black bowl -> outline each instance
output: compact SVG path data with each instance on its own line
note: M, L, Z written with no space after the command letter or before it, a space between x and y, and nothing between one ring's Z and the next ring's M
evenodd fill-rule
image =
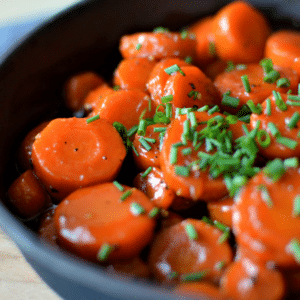
M15 166L15 154L18 144L27 131L47 116L56 116L65 113L62 94L62 85L71 74L91 69L109 79L120 58L118 50L118 41L123 34L139 31L149 31L158 26L163 26L174 30L179 29L203 16L214 13L223 5L229 1L196 0L174 1L153 0L149 1L131 0L122 1L112 0L104 1L85 1L60 14L41 27L32 34L10 54L0 67L0 134L2 142L0 149L0 192L1 196L0 211L0 225L16 243L29 263L47 284L61 296L66 299L172 299L172 294L167 290L147 282L109 275L100 267L77 258L68 253L60 252L41 242L36 233L13 214L6 204L6 192L9 186L18 175ZM262 1L250 1L267 14L274 27L280 26L287 27L299 25L300 16L299 3L295 1Z

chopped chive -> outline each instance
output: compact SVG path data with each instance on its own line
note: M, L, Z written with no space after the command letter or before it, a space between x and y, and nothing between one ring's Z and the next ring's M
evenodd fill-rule
M140 203L136 202L132 202L130 206L130 210L133 215L137 216L145 213L145 209L144 208Z
M297 238L293 238L295 239L292 239L288 246L289 250L290 250L294 257L294 258L299 265L300 263L300 243L298 239Z
M137 134L143 136L146 134L147 123L146 120L142 119L141 119L138 125Z
M226 73L227 72L229 72L234 70L235 68L235 66L233 62L231 61L227 61Z
M268 125L267 125L272 135L276 138L280 137L281 135L281 134L277 127L273 122L269 122Z
M293 207L293 216L295 217L299 217L300 215L300 195L298 195L294 198Z
M297 124L300 119L300 114L297 112L295 112L292 116L290 120L287 125L290 129L296 128L297 126Z
M247 103L247 104L249 107L252 113L258 114L258 115L262 114L262 108L259 102L257 105L257 107L252 100L248 100Z
M295 168L299 166L299 161L298 157L291 157L293 158L288 158L284 160L284 166L285 168L290 167L295 167Z
M273 206L273 202L269 194L267 187L264 185L262 184L256 187L258 188L256 189L260 190L262 198L268 206L268 207L272 208Z
M188 30L184 29L185 30L182 30L180 34L181 38L182 39L186 39L188 36Z
M277 158L272 161L269 161L264 168L263 171L266 175L267 176L274 181L276 181L278 180L284 175L285 171L284 164L282 160L278 158Z
M173 100L173 95L167 95L162 97L161 98L161 102L163 103L167 103Z
M139 157L139 154L134 145L130 146L132 147L132 149L137 157L138 155Z
M114 91L118 91L120 88L120 86L118 85L114 85L113 88Z
M213 225L221 231L224 232L230 229L229 228L229 227L222 223L216 220L214 220L213 223Z
M201 220L207 224L212 225L214 225L212 220L206 216L203 216Z
M209 110L209 106L207 105L206 105L202 106L202 107L197 109L198 112L208 111Z
M149 146L149 143L144 139L146 138L141 137L140 136L139 141L144 148L148 151L150 151L152 148L150 144Z
M216 50L215 43L213 42L209 42L209 54L213 55L212 56L216 55Z
M127 136L130 137L136 133L138 129L138 125L135 125L129 129L127 133Z
M297 147L298 143L297 141L290 139L289 138L280 136L276 140L276 142L288 148L293 150Z
M173 144L170 150L170 164L175 164L177 163L178 153L178 147L177 147Z
M243 75L242 77L241 75L241 79L242 81L246 92L249 93L251 92L251 89L248 77L247 75Z
M202 95L198 92L194 90L193 90L191 91L187 94L189 98L193 98L195 100L200 96Z
M271 59L269 58L265 58L263 59L259 62L262 67L264 71L265 72L267 73L273 70L273 63Z
M140 50L142 48L142 44L140 43L139 42L136 46L136 50Z
M180 176L187 177L190 175L190 171L189 167L183 166L175 166L175 174Z
M191 127L192 129L196 129L196 128L198 125L197 119L195 114L194 112L190 112L188 115L189 118L191 123Z
M123 192L124 191L124 187L117 181L113 181L113 184L117 187L119 191Z
M130 195L131 197L132 191L132 189L130 189L126 191L121 195L120 200L122 202L126 200Z
M243 64L237 64L235 68L238 70L243 70L247 69L247 65Z
M271 101L268 97L266 100L266 114L269 116L271 116Z
M224 231L218 240L218 244L222 244L228 240L230 236L230 231L229 229L225 231Z
M166 117L170 119L172 116L172 104L170 103L166 103L166 106L165 111Z
M220 110L218 106L219 105L215 105L215 106L208 110L208 114L211 115L216 112L219 112Z
M223 93L222 103L221 101L222 105L223 105L233 108L237 108L240 102L240 99L238 98L233 97L225 93L224 95Z
M290 86L290 80L287 78L281 78L277 80L277 87L280 88L284 88L282 87L286 88Z
M219 261L216 265L216 269L219 270L221 270L225 267L226 263L225 261Z
M275 83L280 77L280 76L279 72L273 69L269 72L265 74L264 79L263 77L264 82L271 83Z
M199 281L201 280L207 275L208 271L199 271L201 272L190 273L181 275L181 280L185 282L195 281Z
M167 128L168 127L156 127L152 130L155 132L165 132Z
M100 115L98 114L90 118L86 119L87 124L88 124L99 119L100 119Z
M152 171L152 167L151 166L147 168L141 176L143 178L144 178Z
M192 62L192 57L191 56L187 56L184 60L186 63L191 64Z
M175 64L163 70L169 75L172 75L170 74L174 73L178 71L181 75L185 76L184 72L181 69L177 64Z
M299 102L295 101L291 101L287 100L286 103L287 105L294 106L300 106L300 100Z
M298 96L300 96L300 83L298 83Z
M182 154L185 156L191 154L192 153L192 149L189 147L190 148L185 148L182 150Z
M156 143L156 139L152 138L147 138L146 136L144 139L148 142L153 144Z
M265 130L259 130L256 135L257 141L261 147L266 148L270 145L271 141L271 139L267 131Z
M275 99L275 103L280 110L283 111L287 110L287 106L285 102L283 101L281 96L280 93L274 90L273 91L273 95Z
M154 207L148 214L149 217L151 218L155 218L160 212L161 211L160 208L156 207Z
M197 240L198 238L198 234L193 224L189 223L187 223L185 227L186 232L190 240Z
M152 31L155 33L166 33L171 31L167 28L160 26L158 27L157 27Z
M97 259L100 261L106 261L111 253L114 249L115 247L107 243L104 243L99 250L97 254Z
M300 101L300 96L298 95L289 95L288 94L287 99L296 101Z

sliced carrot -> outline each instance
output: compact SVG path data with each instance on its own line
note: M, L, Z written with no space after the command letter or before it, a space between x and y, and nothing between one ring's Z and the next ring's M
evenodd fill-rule
M134 137L133 144L135 151L133 151L133 155L136 166L141 170L145 170L149 167L160 167L160 158L159 160L160 152L160 131L155 131L157 128L164 129L166 128L166 125L160 124L153 124L148 126L147 125L145 132L140 134L136 133ZM144 141L145 139L149 147L144 145Z
M156 63L150 74L149 79L147 83L147 87L149 94L150 92L151 97L155 102L157 106L161 104L161 97L163 96L165 84L170 76L165 70L174 65L176 65L180 68L184 66L188 66L189 64L185 61L181 59L177 58L166 58Z
M137 90L120 90L115 92L104 97L99 105L96 107L91 115L92 116L99 114L101 118L105 119L110 123L118 122L124 125L128 130L139 123L140 117L149 118L153 116L155 112L155 106L149 96L144 92Z
M149 257L149 266L158 281L163 282L170 282L177 283L182 282L201 281L202 279L217 283L223 272L223 267L229 264L232 260L233 256L231 247L229 245L228 241L220 242L222 232L216 228L199 220L193 219L187 219L170 227L164 228L155 238L150 250ZM219 267L221 261L222 268Z
M168 209L176 196L174 191L169 189L164 180L163 174L159 168L153 167L150 172L144 177L145 172L140 173L135 177L133 182L134 186L145 193L148 197L156 206L164 209Z
M186 37L177 32L172 32L167 31L163 32L157 32L137 33L129 35L126 35L121 38L119 48L123 58L144 57L148 57L159 60L163 58L170 57L174 57L185 58L188 56L193 56L194 54L196 42L194 35L189 34L188 33Z
M170 103L172 103L174 108L179 107L179 108L188 107L201 107L205 105L212 105L218 101L219 96L217 91L212 82L198 67L194 66L181 66L181 72L176 72L172 74L166 82L164 90L163 96L167 96L171 95L172 99Z
M212 23L215 17L209 16L199 20L193 24L188 28L188 31L196 35L196 47L195 56L192 64L199 66L204 66L211 62L215 59L216 55L214 41L214 35L212 31Z
M11 185L8 191L8 196L9 202L13 207L16 211L19 216L23 218L28 219L32 218L36 216L49 206L51 202L49 196L44 187L34 174L32 170L27 170L16 179Z
M235 200L232 210L233 218L232 216L233 228L238 246L245 252L250 259L265 264L270 260L279 267L299 268L300 263L298 250L297 246L300 241L300 222L298 210L300 190L299 183L300 178L299 169L290 167L282 174L281 171L268 171L265 169L252 178L240 191ZM276 170L281 170L277 166Z
M279 158L298 157L300 156L300 139L298 135L299 131L300 106L286 105L287 101L294 101L288 100L290 96L286 94L276 94L283 102L285 106L284 110L279 108L280 106L274 95L270 95L267 100L262 103L262 114L252 114L250 118L250 128L253 129L257 126L257 122L260 122L259 130L263 130L262 136L255 139L258 141L258 145L260 149L260 153L265 157L269 159ZM282 138L289 139L287 145L281 142ZM278 134L274 133L274 130L278 130ZM295 123L292 121L296 117ZM267 109L267 105L271 107ZM268 143L265 142L269 139Z
M299 57L300 49L300 35L298 31L294 30L280 30L270 35L266 42L265 49L265 57L271 58L274 64L282 66L291 68L296 58Z
M105 96L110 94L114 92L114 89L107 84L108 83L103 83L96 88L92 90L89 92L84 100L83 105L85 111L89 112L93 110L98 106L100 106L102 102L101 102Z
M59 200L63 198L76 189L93 184L110 181L116 177L120 169L126 154L126 150L121 137L115 128L105 120L101 119L88 123L88 119L82 118L59 118L51 121L45 129L39 134L34 143L32 149L32 162L37 175L44 184L53 197Z
M119 85L121 89L137 89L146 92L146 84L153 68L156 63L156 60L151 60L146 57L144 58L131 58L122 60L119 64L114 73L113 81L115 85Z
M216 52L221 59L225 61L232 61L236 63L251 63L258 62L263 57L265 42L271 31L266 19L262 13L261 13L245 1L235 1L220 9L216 15L211 29L214 35Z
M152 239L156 221L147 215L154 207L150 200L139 190L122 185L122 191L113 183L104 183L93 186L79 189L72 193L57 206L54 217L56 229L58 236L58 242L62 247L79 256L86 259L97 262L106 262L110 263L122 259L132 259L138 255L141 251Z
M263 102L270 94L271 96L273 90L277 91L281 93L286 93L290 89L293 93L297 93L299 78L297 73L291 69L278 66L274 66L274 69L279 72L281 78L287 78L290 84L286 87L277 87L277 82L269 83L264 81L265 75L262 66L258 64L249 64L243 69L237 69L227 72L226 71L217 76L214 82L215 87L216 87L221 95L224 95L225 93L230 91L230 96L239 99L239 103L236 108L220 104L221 108L227 111L235 112L250 100L256 105ZM250 93L246 90L241 77L247 75L250 87Z
M23 170L27 170L32 169L31 157L32 149L32 145L35 140L36 135L42 131L47 125L50 121L45 121L40 124L34 128L26 135L21 144L18 153L18 164L21 168Z
M284 280L282 275L279 271L270 269L260 265L255 264L248 259L243 259L230 264L221 281L221 288L227 299L234 299L257 300L263 299L268 300L279 300L284 298L286 294L286 289Z
M100 85L104 83L104 79L92 71L88 71L75 75L68 79L64 87L65 98L66 106L73 111L77 111L81 109L83 104L84 100L90 91L96 88Z

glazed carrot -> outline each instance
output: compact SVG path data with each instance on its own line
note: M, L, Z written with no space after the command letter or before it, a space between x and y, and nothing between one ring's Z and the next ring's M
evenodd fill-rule
M209 202L207 206L208 208L209 214L212 220L216 220L224 224L229 227L232 227L232 206L234 205L234 201L232 197L226 197L217 201Z
M163 95L165 85L167 81L170 76L165 70L174 65L176 65L180 68L184 66L188 66L189 64L185 61L181 59L177 58L166 58L156 63L150 74L149 79L147 83L147 87L149 94L150 92L151 97L155 102L157 106L161 104L161 98Z
M100 117L106 120L110 123L118 122L124 125L128 130L139 123L140 117L148 118L153 116L155 112L155 106L149 96L144 92L137 90L119 90L104 97L101 102L94 110L91 116L100 115Z
M174 108L179 107L179 108L188 107L201 107L205 105L209 105L210 106L216 103L219 96L217 91L212 82L200 69L195 66L183 66L180 71L174 72L169 78L166 82L164 89L163 97L168 97L170 94L172 97L170 103L172 103Z
M151 124L153 125L146 126L145 130L140 132L139 131L135 134L133 142L133 146L135 150L133 154L135 165L141 170L145 170L149 167L160 167L160 162L159 158L160 154L160 134L164 132L167 126L163 124Z
M120 41L119 49L124 59L125 58L142 57L146 57L159 60L163 58L170 57L174 57L185 58L188 56L193 56L194 54L196 42L194 35L191 34L183 35L177 32L172 32L165 30L162 32L157 31L150 33L151 32L143 33L137 33L123 36Z
M149 243L152 238L156 221L148 215L154 207L151 202L142 192L130 187L122 185L121 188L113 183L104 183L93 186L79 189L72 193L57 206L54 217L56 229L58 236L58 242L62 247L83 258L96 262L105 262L109 263L121 259L132 259L137 256L144 247Z
M226 299L234 299L257 300L263 299L268 300L279 300L284 298L286 293L285 283L282 275L279 271L270 269L254 263L248 259L243 259L230 264L221 281L221 289Z
M170 227L164 228L161 232L157 234L151 246L149 257L149 266L158 281L163 282L170 282L174 283L206 280L217 283L223 272L223 267L229 264L232 260L232 250L227 241L221 241L222 233L220 230L202 221L194 219L185 219L185 220Z
M270 35L266 42L265 47L265 57L271 58L274 64L282 66L291 68L296 58L299 57L300 49L300 35L298 31L294 30L280 30Z
M285 168L282 166L283 162L278 159L268 164L264 169L250 180L240 191L235 200L235 204L232 208L232 212L233 230L239 247L242 248L242 252L246 252L248 257L252 260L265 264L270 260L279 267L299 268L300 261L299 256L299 244L300 238L299 221L299 197L300 193L299 182L300 178L299 169L295 167L289 167Z
M40 132L46 127L49 122L50 121L45 121L40 124L34 128L26 135L21 144L18 153L18 164L21 168L23 170L27 170L32 169L31 157L32 149L32 145L35 139L36 135Z
M218 59L208 64L204 70L204 72L208 78L210 78L213 82L217 76L225 71L228 66L228 63L222 60Z
M87 95L83 102L83 106L85 110L85 111L89 112L95 109L96 107L101 105L102 101L105 96L110 94L114 92L114 89L107 84L108 83L103 83L96 88L90 91Z
M234 1L221 9L216 15L211 29L214 35L215 48L218 56L225 61L232 61L236 63L251 63L258 62L263 56L265 42L271 31L266 19L261 13L245 1Z
M228 104L226 105L218 104L225 110L231 112L236 112L251 99L255 105L263 102L270 94L271 96L273 90L277 91L281 93L285 93L290 89L293 93L297 92L299 78L297 73L291 69L278 66L272 67L272 63L270 60L271 67L278 72L278 78L271 78L269 81L263 67L259 64L250 64L245 67L247 68L239 69L235 68L234 70L222 73L215 78L214 85L222 96L228 91L230 97L237 98L239 99L237 105L233 106ZM289 83L289 84L278 87L278 80L282 78L287 78ZM247 75L247 81L249 82L250 90L247 90L242 79Z
M149 173L145 177L145 172L140 173L134 178L133 185L138 189L145 193L148 197L154 204L156 206L163 209L168 209L171 205L175 197L176 197L175 192L169 189L164 181L163 174L159 168L153 167Z
M212 24L214 19L212 16L208 16L197 21L189 27L188 26L188 31L195 34L196 40L196 49L194 58L193 63L198 66L204 66L210 63L215 59L216 55L214 41L214 35L212 31Z
M16 179L11 185L8 191L9 202L13 207L16 211L19 216L25 219L29 219L34 217L43 211L51 202L49 196L46 191L44 187L40 182L35 175L32 170L27 170Z
M183 221L185 219L178 214L171 211L167 211L167 213L165 217L164 215L162 219L161 220L161 224L162 228L165 228L170 227Z
M34 143L32 149L32 162L36 173L53 197L59 200L63 198L76 189L93 184L110 181L116 177L119 171L126 154L126 150L121 137L115 128L106 121L102 119L98 119L92 122L91 119L79 118L59 118L51 121L45 129L39 134Z
M174 210L178 212L186 210L193 206L195 203L195 201L189 198L187 198L179 196L176 195L175 199L173 201L171 206L172 210Z
M118 85L122 89L137 89L146 92L146 84L148 80L150 74L156 62L155 60L151 60L146 57L143 58L131 58L122 60L119 64L114 73L113 79L114 85Z
M67 80L64 87L65 99L66 106L73 111L77 111L81 109L85 98L91 90L96 88L105 81L98 75L91 71L87 71L89 72L84 72L73 76Z

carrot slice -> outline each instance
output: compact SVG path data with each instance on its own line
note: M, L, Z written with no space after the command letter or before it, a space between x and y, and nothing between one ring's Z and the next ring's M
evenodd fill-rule
M223 266L227 265L231 262L233 257L231 248L228 241L220 242L222 232L216 228L199 220L193 219L187 219L170 227L165 228L157 235L152 244L149 255L149 266L156 278L161 282L171 282L175 283L206 280L217 283L223 272ZM222 263L222 268L218 268L221 261Z
M151 202L141 191L122 185L122 191L113 183L104 183L93 186L79 189L72 193L57 206L54 217L56 229L58 236L58 243L64 248L81 257L92 261L105 262L110 263L120 259L131 259L137 256L144 247L151 241L153 234L156 221L147 215L154 207Z
M117 175L121 167L123 161L126 155L126 149L119 134L115 128L105 120L101 119L88 123L87 119L71 118L66 119L60 118L52 120L36 139L32 148L32 161L36 174L44 184L53 197L59 200L64 198L73 191L79 188L97 183L105 182L113 180Z
M91 115L92 116L99 114L101 118L105 119L110 123L118 122L124 125L128 130L139 123L140 117L149 118L153 116L155 112L155 106L149 96L144 92L137 90L120 90L115 92L104 97L97 107L96 107Z
M250 259L243 259L230 264L221 281L221 288L227 299L234 299L257 300L263 299L270 300L279 300L285 298L286 290L285 283L282 274L276 270L269 269L261 265L255 264Z
M165 85L167 81L170 76L165 70L174 65L176 65L180 68L184 66L188 66L189 64L183 60L178 58L165 58L158 62L154 67L151 72L149 76L149 79L147 83L147 87L149 94L150 92L151 97L155 102L157 106L161 104L161 98L163 95Z
M81 109L83 104L84 100L90 91L96 88L100 85L104 83L104 79L92 71L88 71L75 75L68 79L64 87L65 97L66 106L73 111L77 111Z
M232 208L233 219L233 229L238 244L251 260L260 262L264 264L269 261L273 261L279 267L299 268L299 254L297 247L300 240L300 222L298 210L300 190L299 183L300 177L298 168L287 168L285 172L281 172L282 168L276 167L277 171L269 171L265 169L252 178L241 190L238 195Z
M32 170L27 170L16 179L11 185L8 191L9 202L13 207L16 211L19 216L23 218L28 219L32 218L36 216L51 203L50 198L44 187L34 174Z
M274 64L282 66L291 68L296 58L299 57L300 49L300 35L298 31L288 30L280 30L276 32L269 36L266 42L265 47L265 57L271 58Z
M164 181L163 174L159 168L153 167L150 172L145 176L145 172L140 173L135 177L133 182L134 186L145 193L149 198L156 206L164 209L168 209L172 203L175 197L175 192L169 189Z
M164 31L166 32L157 32L137 33L129 35L126 35L121 38L119 48L123 58L142 57L148 57L159 60L166 57L174 57L185 58L188 56L193 56L195 48L196 42L194 35L189 34L184 38L180 33L174 32Z
M238 98L239 102L236 108L229 105L222 105L222 103L217 103L225 110L234 113L250 100L256 105L263 102L270 94L271 96L273 90L277 91L281 93L286 93L290 89L293 93L297 93L299 78L297 73L291 69L278 66L274 66L274 70L278 71L281 78L287 78L290 84L286 87L277 87L277 82L269 83L264 81L265 75L264 71L261 65L257 64L250 64L242 69L235 69L228 72L224 72L217 76L214 82L215 87L216 87L221 95L223 95L227 92L230 92L230 96L234 98ZM246 90L241 77L247 75L250 88L250 92Z
M266 19L259 11L245 1L235 1L223 7L216 15L212 27L212 31L214 35L216 52L221 59L225 61L232 61L236 63L251 63L258 62L263 56L265 42L271 31Z
M150 74L156 62L155 60L150 60L147 58L131 58L129 59L125 59L120 62L114 73L113 81L115 85L119 85L121 89L137 89L146 92L146 84L148 80Z

